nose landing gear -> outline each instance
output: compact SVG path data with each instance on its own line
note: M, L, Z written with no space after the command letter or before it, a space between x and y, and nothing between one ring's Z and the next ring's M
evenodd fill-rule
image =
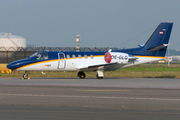
M30 79L29 75L28 77L28 72L26 70L22 77L22 79Z

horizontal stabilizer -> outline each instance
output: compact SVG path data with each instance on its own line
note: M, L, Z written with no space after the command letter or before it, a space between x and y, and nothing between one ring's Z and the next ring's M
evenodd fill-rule
M136 57L129 57L128 60L129 58L128 62L131 62L137 60L135 59L139 59Z
M164 44L159 46L157 46L146 50L149 51L157 51L167 46L168 46L168 44Z

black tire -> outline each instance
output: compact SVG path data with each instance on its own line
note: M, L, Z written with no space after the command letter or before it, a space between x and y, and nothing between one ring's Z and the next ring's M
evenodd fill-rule
M28 79L28 74L26 72L24 75L23 73L23 78L26 79Z
M84 72L78 72L78 77L81 79L85 79L86 76Z

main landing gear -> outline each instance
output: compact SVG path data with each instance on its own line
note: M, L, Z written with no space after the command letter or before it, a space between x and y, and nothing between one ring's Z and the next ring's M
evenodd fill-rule
M83 71L79 71L77 75L80 79L85 79L86 76L84 72ZM96 76L97 79L102 79L103 77L103 71L99 71L98 69Z
M104 77L103 72L103 70L97 70L96 73L97 71L96 75L97 79L102 79Z
M77 76L81 79L84 79L86 76L84 72L83 71L79 71Z
M97 72L96 77L98 79L102 79L104 77L101 76L100 78Z
M26 70L25 73L23 75L22 79L30 79L29 75L28 77L28 72Z

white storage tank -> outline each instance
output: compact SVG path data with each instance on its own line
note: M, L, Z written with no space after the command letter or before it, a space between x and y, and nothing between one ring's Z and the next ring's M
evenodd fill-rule
M9 58L14 57L11 55L17 51L21 50L23 47L23 49L26 48L27 44L26 46L26 38L19 36L13 35L10 33L0 33L0 58Z
M5 34L0 34L0 47L10 48L11 47L15 48L19 47L26 48L26 38L19 36L13 35L10 33L3 33Z

